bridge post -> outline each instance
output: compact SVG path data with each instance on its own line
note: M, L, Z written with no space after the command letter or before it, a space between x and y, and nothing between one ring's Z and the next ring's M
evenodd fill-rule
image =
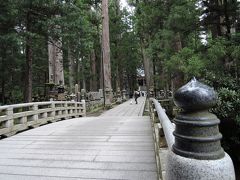
M174 96L174 103L183 110L181 111L174 120L176 127L173 133L175 137L175 141L167 157L166 174L166 180L191 180L195 179L200 180L235 180L235 174L232 161L228 154L222 149L220 141L222 136L219 132L218 125L220 121L216 116L208 111L211 108L216 105L217 95L213 89L199 82L195 78L187 84L179 89Z
M83 110L83 115L81 116L86 117L86 101L84 100L81 101Z
M36 112L38 111L38 106L39 105L35 104L33 106L33 111ZM37 122L38 120L38 114L34 114L36 115L33 115L33 120Z
M68 105L65 101L64 103L64 107L65 111L64 109L63 114L68 115ZM66 118L65 117L65 119L66 119Z
M51 113L51 117L55 118L56 113L55 108L56 108L55 103L56 102L51 102L51 106L52 112Z
M8 118L6 125L6 128L11 129L12 128L14 124L13 113L13 107L8 107L6 111L6 114Z

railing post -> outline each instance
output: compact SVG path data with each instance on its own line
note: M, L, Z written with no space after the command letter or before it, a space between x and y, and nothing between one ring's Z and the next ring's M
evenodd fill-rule
M6 128L10 129L9 130L10 133L12 127L14 126L13 111L13 107L8 107L6 111L6 114L8 118L6 125Z
M56 109L55 102L52 101L50 107L51 105L51 117L53 117L55 119L56 112L55 107Z
M65 109L63 114L66 116L63 118L66 118L68 114L68 103L66 102L64 102L64 107Z
M218 125L220 121L216 116L208 111L211 108L216 104L217 96L213 89L199 82L195 79L194 79L182 87L174 94L174 103L183 110L174 120L176 127L174 132L175 140L171 150L169 152L167 160L166 180L191 180L195 179L200 180L233 180L236 178L232 161L228 154L223 151L220 141L222 136L219 132Z
M34 104L33 106L33 110L35 114L33 116L33 121L37 122L38 120L38 104Z
M86 104L85 100L83 100L81 101L83 110L83 115L81 116L85 117L86 115Z

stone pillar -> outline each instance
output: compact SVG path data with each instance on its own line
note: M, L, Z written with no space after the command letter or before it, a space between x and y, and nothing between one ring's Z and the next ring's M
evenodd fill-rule
M81 100L85 100L85 92L86 94L85 90L86 89L81 89Z
M120 88L117 88L117 103L120 104L122 103L121 93Z
M99 89L100 98L102 99L103 97L103 89Z
M56 110L55 102L51 102L51 111L52 109L51 114L51 116L54 120L56 115L56 111L55 108Z
M109 109L112 107L112 102L111 104L113 96L112 89L106 88L105 89L105 106L108 110Z
M37 123L38 119L38 105L36 104L33 105L33 111L37 114L33 115L33 121L36 121Z
M76 102L80 101L79 96L78 98L79 94L79 89L78 84L75 84L75 89L74 87L75 91L74 89L75 95L75 100Z
M64 107L65 111L64 109L63 113L65 115L68 115L68 103L64 102ZM67 116L65 116L65 117L66 117Z
M149 90L150 95L148 96L150 97L154 97L154 87L151 86Z
M13 108L12 107L8 107L6 111L6 114L8 119L6 123L6 128L9 128L9 131L14 125L13 112Z
M209 179L214 180L234 180L235 176L233 164L229 156L223 150L220 143L222 136L219 132L218 125L220 121L216 116L208 111L211 108L216 105L217 95L213 89L199 82L195 78L187 84L179 89L174 96L174 103L183 110L181 111L174 120L176 127L173 133L175 137L175 142L172 147L172 151L168 154L167 163L166 180L190 180L194 179L203 180Z
M126 99L126 90L124 88L122 91L122 100L125 101L126 101L127 97Z
M82 116L85 117L86 115L86 101L82 99L81 101L82 105L82 114L83 112Z

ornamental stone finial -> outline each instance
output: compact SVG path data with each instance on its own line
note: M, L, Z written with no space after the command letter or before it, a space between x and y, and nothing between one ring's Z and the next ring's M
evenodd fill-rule
M221 121L213 114L207 111L216 104L217 96L214 90L210 87L199 82L194 78L190 82L185 85L178 90L177 91L174 96L174 103L184 111L180 112L174 120L176 127L174 132L175 142L172 148L173 152L181 156L190 158L207 160L214 159L219 159L224 157L224 152L221 146L220 141L222 136L219 132L218 125Z
M215 180L235 180L235 176L234 167L231 159L228 154L223 151L220 142L222 136L219 132L218 125L220 121L216 116L208 111L211 108L216 104L217 96L213 89L199 82L194 77L189 83L179 89L174 96L175 104L183 110L183 111L178 114L174 120L175 125L175 130L173 133L175 140L172 146L172 151L168 152L166 166L166 180L194 180L192 179L204 180L208 179Z
M216 105L217 97L216 93L213 88L210 87L197 81L196 78L193 78L192 80L185 85L181 87L181 88L177 90L174 96L174 102L176 105L177 106L181 108L185 111L189 111L202 110L209 109Z

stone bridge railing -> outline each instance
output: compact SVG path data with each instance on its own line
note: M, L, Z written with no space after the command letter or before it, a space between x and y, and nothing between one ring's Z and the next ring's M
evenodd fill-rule
M55 101L50 101L48 102L40 102L28 103L9 105L4 106L0 106L0 136L10 136L18 132L31 128L37 127L44 124L51 122L57 122L55 121L71 118L85 116L86 112L85 102L77 102Z
M171 123L164 110L161 106L158 101L152 98L150 100L150 115L151 115L154 132L156 158L158 166L159 179L174 180L235 180L235 174L232 161L228 154L222 149L220 142L222 136L219 132L218 125L220 121L216 116L208 111L211 108L216 104L217 97L215 91L211 88L193 79L187 84L179 89L174 95L174 103L182 110Z

